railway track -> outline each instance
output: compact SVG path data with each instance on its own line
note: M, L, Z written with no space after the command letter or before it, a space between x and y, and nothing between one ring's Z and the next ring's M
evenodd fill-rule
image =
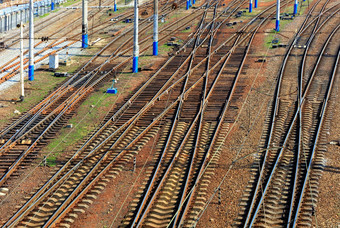
M68 47L81 40L79 38L82 32L75 32L81 23L81 16L76 18L70 23L68 23L60 29L57 30L49 34L49 39L56 39L51 42L40 50L34 53L35 59L35 64L47 58L48 56L58 52ZM91 31L91 35L97 34L108 27L108 26L112 26L124 21L126 18L131 18L133 14L133 10L132 9L106 20L101 23L99 19L101 11L93 10L94 11L91 15L91 10L90 13L89 20L94 22L94 19L99 22L94 25L92 23ZM0 84L8 80L19 73L20 62L19 61L19 55L10 60L0 67L0 73L8 72L0 77ZM36 32L41 31L57 21L56 19L64 17L66 15L60 14L49 23L42 22L39 28ZM141 5L141 9L146 9L150 6L151 2L147 2ZM24 61L24 69L27 69L28 65L26 65L28 62L28 58L25 58ZM35 44L35 48L39 47L44 41L40 41ZM171 7L168 3L164 3L163 7L167 7L169 11ZM61 46L57 49L52 51L52 48L58 47L56 46ZM117 35L122 31L120 30L115 33ZM11 45L18 43L15 40ZM23 53L28 54L28 50ZM111 19L116 19L118 20L111 21ZM42 56L38 58L38 56Z
M20 167L21 163L25 161L26 157L37 153L31 153L35 150L46 144L46 140L52 137L67 121L74 113L74 111L94 89L104 81L108 81L113 76L114 72L120 69L131 60L131 57L120 57L132 50L131 44L133 39L125 39L125 36L131 35L131 30L128 30L114 39L94 56L81 70L45 99L36 106L1 131L1 146L0 151L3 173L0 181L0 185L4 185L7 179ZM146 51L150 46L147 41L152 37L147 35L142 37L140 44L142 53ZM174 25L171 24L164 27L161 31L170 30L169 33L165 33L160 36L160 42L168 37L171 32L176 29ZM104 54L106 49L110 54L108 58L99 66L94 62L99 55ZM200 11L198 10L181 20L183 23L180 28L190 21ZM141 32L151 28L151 23L144 23ZM112 47L113 43L115 49L112 54ZM104 75L99 72L107 71ZM115 46L118 42L122 42L117 46Z
M339 21L335 16L339 11L339 4L332 2L332 6L326 8L329 1L324 2L318 1L309 11L305 21L288 48L280 70L274 99L268 116L267 129L263 137L262 147L264 152L258 158L253 167L254 177L247 187L247 194L242 201L244 207L235 224L236 226L251 227L255 226L264 227L282 226L291 227L312 225L316 207L318 191L318 181L321 175L323 164L323 156L326 150L327 138L326 133L329 127L330 108L329 101L338 65L339 52L338 54L339 45L335 41L339 35ZM332 53L331 63L326 64L330 59L326 60L325 55L326 51ZM311 13L318 13L318 17L310 17ZM307 57L312 53L317 53L316 57ZM296 56L301 56L298 62ZM303 49L297 49L302 45ZM322 42L322 46L317 44Z
M154 163L145 181L145 187L140 193L122 226L169 224L173 226L192 223L195 218L195 207L199 208L204 201L205 188L214 170L210 167L203 178L201 174L208 161L217 161L218 155L211 157L215 148L221 142L220 138L226 132L237 111L236 104L244 86L240 77L252 39L262 24L268 21L274 10L273 5L254 18L226 40L218 40L228 18L223 19L221 15L227 13L230 17L244 2L235 2L219 16L215 11L207 11L203 14L199 28L192 38L173 56L124 104L101 124L58 171L6 222L5 227L22 225L29 226L68 226L77 218L77 214L85 211L88 205L105 186L109 178L115 177L128 161L132 159L151 138L162 132L157 148ZM155 216L161 200L169 202L168 189L175 189L166 215ZM180 180L177 187L172 186L175 180ZM194 189L193 193L182 189ZM216 5L209 5L209 9ZM152 189L151 193L145 190ZM173 71L175 65L177 71Z

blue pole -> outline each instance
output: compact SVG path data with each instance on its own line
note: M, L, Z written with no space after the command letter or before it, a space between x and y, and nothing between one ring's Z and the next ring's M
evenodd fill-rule
M156 56L158 55L158 0L154 0L154 23L153 40L153 55Z
M34 65L29 65L28 70L28 79L29 81L33 81L34 79Z
M257 8L258 6L258 0L255 0L254 4L254 8Z
M193 4L195 4L195 0L193 0Z
M252 0L251 0L249 4L249 13L253 12L252 11Z
M156 56L158 55L158 41L154 41L153 44L153 55Z
M279 31L280 17L280 0L277 0L277 5L276 20L276 25L275 29L278 33Z
M34 24L33 19L34 21L33 15L34 5L33 0L30 0L29 5L29 62L28 73L28 77L29 81L33 81L34 79Z
M55 4L53 0L51 3L51 10L53 11L55 7Z
M88 46L88 34L82 34L82 48L87 48Z
M296 15L297 14L298 6L298 0L295 0L294 6L294 10L293 15Z
M82 0L82 48L87 48L88 46L88 0Z
M133 59L133 73L138 73L138 56L134 56Z
M192 7L192 3L191 0L189 0L189 7Z
M186 10L189 10L190 6L190 0L187 0L186 3Z
M138 62L139 52L138 35L138 0L134 0L134 39L133 56L133 65L132 67L133 73L137 73L138 71Z
M114 10L116 13L117 9L117 4L114 4Z

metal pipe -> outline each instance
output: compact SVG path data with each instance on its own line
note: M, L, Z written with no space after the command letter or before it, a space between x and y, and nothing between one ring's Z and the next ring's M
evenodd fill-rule
M157 56L158 54L158 0L154 0L154 25L153 42L153 55Z
M137 73L138 71L138 61L139 53L138 36L138 9L139 5L138 4L138 0L134 0L134 41L133 58L133 73Z
M34 20L33 16L34 5L33 0L30 0L29 5L29 62L28 73L28 77L29 81L33 81L34 79L34 24L33 20Z
M24 101L24 81L23 64L23 28L24 26L22 20L20 23L20 73L21 89L21 93L20 100Z
M249 5L249 13L253 12L252 11L252 0L250 0Z
M275 29L278 33L279 31L280 17L280 0L277 0L277 5L276 20L276 25Z
M82 48L87 48L88 46L88 0L82 0Z

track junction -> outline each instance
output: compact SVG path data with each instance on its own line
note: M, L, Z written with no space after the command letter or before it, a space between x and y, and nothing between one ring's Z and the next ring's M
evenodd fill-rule
M160 29L160 42L164 43L176 34L197 22L194 29L181 46L173 50L160 66L150 74L148 79L109 112L97 127L80 142L75 142L74 149L36 190L13 210L1 225L5 227L70 227L82 213L87 213L91 204L100 197L108 182L117 177L133 163L138 154L145 150L151 150L152 157L144 171L143 178L130 202L126 213L118 225L122 227L190 227L199 225L200 218L210 203L212 194L209 185L216 174L216 167L224 163L222 153L248 94L254 88L249 88L249 82L254 79L248 74L254 54L254 40L268 25L275 14L275 2L260 8L257 14L251 14L242 21L231 27L237 14L246 7L247 2L235 0L227 3L216 1L201 2L174 23L165 23ZM282 227L311 226L317 205L318 187L323 168L332 108L339 56L339 6L335 1L313 1L300 27L287 45L275 83L260 144L252 154L254 158L251 169L252 177L241 200L239 216L232 219L235 227ZM46 144L58 134L72 116L76 115L78 107L96 90L108 82L131 63L133 26L127 26L116 32L110 41L73 75L39 103L0 130L0 187L10 187L13 181L20 177L22 168L29 168ZM152 17L146 17L140 21L140 49L143 54L151 48ZM169 17L184 6L185 2L177 2L178 8L174 9L172 1L165 1L160 4L161 14ZM132 11L127 11L115 17L114 25L131 17ZM16 71L13 58L3 69L11 72L4 77L10 78ZM94 27L93 33L99 32L108 25L112 26L112 19ZM291 5L293 1L284 1L281 8ZM54 34L68 33L67 27ZM148 2L141 6L147 8L152 4ZM74 39L80 35L76 33L69 37ZM69 27L77 23L78 17Z

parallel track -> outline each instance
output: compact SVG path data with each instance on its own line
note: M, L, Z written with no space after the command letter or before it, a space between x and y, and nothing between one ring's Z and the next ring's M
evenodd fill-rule
M325 133L327 126L322 124L326 118L324 114L329 94L332 89L334 71L336 71L337 63L333 67L322 67L322 61L328 61L323 58L326 49L337 57L338 44L333 42L338 31L337 20L334 16L339 10L339 4L334 5L326 10L327 0L322 7L319 0L311 9L305 21L287 50L278 79L276 92L268 121L268 134L263 137L264 154L254 164L254 173L255 177L248 187L250 198L246 195L243 200L244 208L236 224L238 226L251 227L255 226L265 227L280 226L293 227L297 225L308 226L312 225L312 217L315 212L319 171L322 166L322 155L325 149L326 140ZM309 61L309 66L312 70L305 71L308 53L312 50L319 55L314 62L312 56ZM326 37L319 34L320 30L325 30L326 25L331 25L333 30ZM319 46L313 43L316 35L325 41L320 52ZM316 7L321 7L319 14L316 18L310 18L311 13L315 12ZM296 56L302 56L299 65L300 72L296 73ZM309 176L312 160L316 169L313 178ZM305 43L305 51L293 48ZM317 148L319 157L313 160ZM322 73L318 73L319 68L324 68ZM320 90L320 83L324 85ZM318 135L323 135L321 140ZM319 74L318 79L314 77ZM293 88L298 88L298 92Z

